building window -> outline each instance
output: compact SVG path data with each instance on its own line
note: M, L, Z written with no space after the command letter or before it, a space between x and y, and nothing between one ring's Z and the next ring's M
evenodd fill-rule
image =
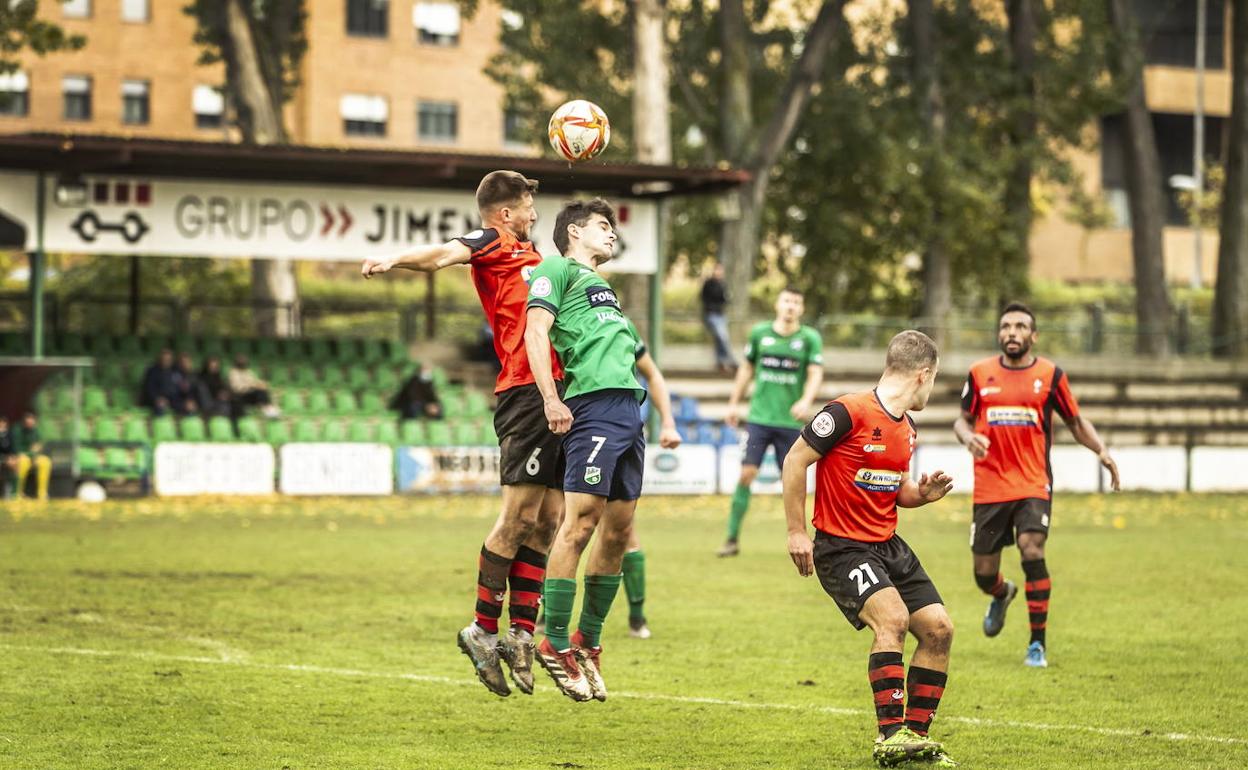
M417 2L413 8L413 22L417 41L423 44L453 46L459 44L460 20L459 8L456 4L443 2Z
M511 146L527 146L529 143L523 129L523 124L521 116L516 110L506 110L504 113L504 144Z
M122 0L121 11L122 20L126 22L144 23L150 21L150 15L149 0Z
M388 33L389 0L347 0L346 4L347 24L347 31L349 35L374 37L386 37Z
M88 76L64 76L62 82L62 86L64 102L64 120L90 120L92 116L92 79Z
M1161 176L1164 195L1166 199L1166 225L1188 226L1190 221L1179 202L1180 192L1190 189L1193 181L1194 123L1192 115L1160 113L1152 113L1152 122L1161 163ZM1125 166L1126 160L1125 115L1113 115L1102 119L1102 185L1118 226L1127 227L1130 222L1127 204ZM1205 165L1220 162L1224 155L1222 139L1226 122L1225 118L1205 116Z
M346 94L340 99L340 113L343 120L344 133L349 136L369 136L378 137L385 136L388 117L388 105L384 97L372 95Z
M1173 0L1132 0L1147 64L1194 68L1196 56L1197 11L1195 2L1177 2ZM1207 5L1205 67L1222 70L1225 66L1225 13L1224 0L1208 0Z
M0 75L0 116L15 117L26 117L29 113L29 83L28 76L23 72L14 72L8 74Z
M442 143L455 141L457 137L458 119L456 104L443 102L421 102L418 106L418 138L421 140Z
M123 102L122 117L123 123L131 125L147 125L150 121L150 110L149 85L148 81L134 80L123 80L122 85L122 96Z
M67 0L61 4L63 16L66 18L90 18L91 14L91 0Z
M202 129L222 128L224 121L224 99L220 90L216 87L205 85L196 85L193 91L193 109L196 127Z

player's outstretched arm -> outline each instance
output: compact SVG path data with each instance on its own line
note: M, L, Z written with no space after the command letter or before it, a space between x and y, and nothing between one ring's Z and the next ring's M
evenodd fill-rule
M572 416L570 411L560 398L556 387L551 365L551 344L548 335L556 317L549 311L541 307L530 307L527 312L524 338L527 356L538 388L542 395L544 404L544 410L550 430L554 433L560 435L568 432L572 423Z
M813 543L809 535L806 524L807 475L809 466L819 460L821 455L799 436L787 453L782 470L783 499L788 533L788 552L800 575L806 578L814 573L813 554Z
M637 368L648 381L651 399L660 416L661 424L659 442L661 447L668 449L677 448L682 440L677 430L672 409L670 394L663 376L652 356L645 352L636 362Z
M810 418L814 402L824 377L824 371L821 364L811 364L807 366L806 379L802 394L799 400L792 405L790 412L794 419L805 422Z
M983 459L987 455L990 445L990 441L987 436L975 432L973 428L974 416L963 410L953 425L955 434L958 439L976 459Z
M908 474L904 475L896 500L898 507L915 508L942 499L952 489L953 479L942 471L938 470L930 474L922 474L917 481Z
M1066 422L1075 440L1096 454L1103 467L1110 473L1112 491L1120 491L1120 480L1119 473L1116 463L1110 455L1094 426L1090 421L1081 415L1077 415Z
M467 263L471 257L471 248L456 239L446 243L416 247L403 253L378 257L368 257L362 263L361 273L365 279L398 268L427 272L433 272L449 266Z
M730 427L737 428L740 423L738 412L740 401L744 398L745 394L754 375L754 367L747 361L742 361L737 371L729 401L727 413L724 420Z

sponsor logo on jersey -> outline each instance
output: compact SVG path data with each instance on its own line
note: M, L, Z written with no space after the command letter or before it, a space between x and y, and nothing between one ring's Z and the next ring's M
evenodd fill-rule
M531 294L535 297L543 298L550 296L553 290L552 283L548 277L542 276L532 283L531 290Z
M871 469L863 468L858 471L854 480L855 485L870 492L883 493L894 493L899 489L902 479L902 473L898 471Z
M1043 387L1043 382L1040 378L1036 378L1033 383L1033 389L1036 394L1040 393Z
M775 337L765 336L760 340L760 345L766 346L773 345L776 341Z
M521 268L521 276L523 281L527 284L531 284L532 280L532 276L536 268L536 265L527 265Z
M814 434L820 437L825 438L831 435L835 429L835 421L831 414L824 412L820 412L811 423L811 427Z
M882 444L863 444L863 451L867 453L884 453L887 449L886 445Z
M1031 427L1040 425L1039 414L1035 408L1022 406L997 406L987 408L987 418L990 426L1018 426Z
M796 350L801 350L803 347L803 341L799 339L800 340L795 340L790 343L791 349Z
M616 294L610 287L600 286L592 286L585 289L586 298L591 307L608 307L619 309L620 307Z
M872 430L872 439L877 440L882 438L882 430L877 427Z
M991 386L993 387L985 387L980 389L979 393L980 397L984 397L995 394L1000 393L1002 389L999 387Z
M795 371L799 369L801 364L800 360L794 357L774 355L763 355L760 360L760 365L765 368L780 369L788 371Z
M598 485L601 481L602 477L601 472L601 468L596 466L586 466L584 476L584 480L587 484L594 485Z

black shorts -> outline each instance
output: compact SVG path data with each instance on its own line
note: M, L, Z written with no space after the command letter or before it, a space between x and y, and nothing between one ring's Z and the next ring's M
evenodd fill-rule
M746 427L747 439L742 464L756 467L761 466L766 450L769 446L774 448L777 466L782 468L787 453L800 435L801 428L785 428L748 423Z
M1050 524L1051 501L1037 498L1028 498L1020 500L994 503L974 504L970 540L973 553L984 555L996 553L1015 543L1016 533L1035 532L1048 533Z
M572 429L563 437L566 462L563 490L595 495L610 500L636 500L640 497L645 463L645 444L639 403L634 391L621 389L598 391L574 397L566 402L573 416Z
M884 542L872 543L837 537L818 531L814 540L813 554L815 570L825 591L834 599L848 621L859 631L866 626L858 617L858 612L870 596L887 587L896 587L910 614L932 604L943 604L942 598L911 548L897 535Z
M564 465L561 438L550 431L544 411L542 394L534 383L511 388L499 394L494 424L500 447L500 480L502 485L534 484L557 489L562 488ZM562 396L563 384L557 381L557 388Z

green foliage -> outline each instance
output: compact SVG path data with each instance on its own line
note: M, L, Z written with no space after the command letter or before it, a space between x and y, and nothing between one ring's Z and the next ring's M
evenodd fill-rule
M248 18L267 88L277 107L293 98L300 85L301 62L307 50L306 23L307 17L306 0L240 0L241 7ZM226 3L221 0L192 0L182 11L196 19L197 25L194 42L202 47L199 65L213 64L226 60L225 52L232 43L226 27ZM232 103L238 104L238 87L228 75L222 90Z
M17 70L19 65L17 57L23 50L28 50L40 56L55 52L79 50L87 44L84 36L67 34L64 29L53 23L37 18L38 0L3 0L0 4L0 76Z

